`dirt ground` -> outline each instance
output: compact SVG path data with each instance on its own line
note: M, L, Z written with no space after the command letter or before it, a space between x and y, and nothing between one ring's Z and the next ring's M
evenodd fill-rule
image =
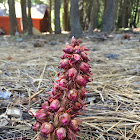
M89 49L89 54L91 70L93 74L93 81L87 85L88 92L86 97L87 102L85 115L81 116L77 116L82 119L81 128L81 132L77 139L84 140L140 140L140 64L140 34L112 34L108 35L96 34L91 35L86 35L82 38L79 39L81 46L84 46ZM70 42L68 35L65 34L61 35L56 35L34 36L32 38L28 36L14 37L4 36L0 36L0 139L4 140L25 139L36 139L37 134L30 129L35 120L28 112L27 108L34 113L40 106L40 105L47 97L46 91L50 91L52 86L53 81L57 78L58 67L60 60L60 56L62 56L64 47L66 42Z

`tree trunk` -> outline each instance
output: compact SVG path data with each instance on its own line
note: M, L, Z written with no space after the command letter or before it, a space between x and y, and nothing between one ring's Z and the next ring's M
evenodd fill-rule
M28 35L33 35L32 26L33 28L32 24L31 11L31 0L28 0Z
M110 32L114 30L115 26L116 14L117 10L117 6L118 0L107 0L106 3L105 10L102 23L101 30L103 32Z
M10 28L10 35L15 35L15 32L18 31L17 22L15 11L15 0L8 0L9 8L9 14Z
M78 0L79 12L80 20L81 28L84 29L84 23L85 25L84 18L84 10L85 6L84 8L84 1L86 0Z
M51 16L52 4L52 0L49 0L49 26L48 24L49 28L49 32L52 33L51 20Z
M119 9L118 16L117 27L120 28L122 27L122 13L123 5L123 1L121 0L119 0Z
M70 0L71 7L70 8L71 22L71 35L69 36L81 37L82 36L82 32L81 28L79 15L78 6L78 0Z
M136 28L136 20L138 12L139 2L139 0L136 1L136 5L135 12L134 19L133 23L135 28Z
M123 1L122 12L122 17L121 15L122 21L121 19L122 24L121 22L122 27L126 27L125 23L126 19L126 15L125 17L126 12L127 0L125 0Z
M60 12L61 0L55 0L55 18L54 22L55 26L55 34L60 34L61 33L60 20Z
M21 4L22 18L22 25L23 33L27 32L28 30L28 22L26 8L26 0L21 0Z
M63 29L64 31L68 31L69 29L69 9L68 11L69 7L68 9L69 5L69 0L63 0L64 6L63 4L64 9L63 14Z
M84 25L84 30L87 30L89 25L90 20L90 16L92 7L92 2L93 4L92 0L86 0L85 5L86 3L85 7L86 5L85 9L86 7L85 12L86 10L85 15L85 17L84 22L85 20Z
M94 30L97 26L97 21L98 7L98 0L92 0L92 5L90 17L90 21L89 25L88 32L91 33L93 32L93 28Z

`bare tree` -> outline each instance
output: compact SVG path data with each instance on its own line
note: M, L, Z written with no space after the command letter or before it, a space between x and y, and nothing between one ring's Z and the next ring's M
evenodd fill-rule
M61 33L60 20L60 12L61 0L55 0L55 21L54 19L55 27L55 34L57 34Z
M70 8L71 22L71 35L69 36L73 36L78 37L82 36L82 31L80 23L79 13L78 8L78 0L70 0L71 7Z
M21 4L22 18L22 23L23 33L27 32L28 28L28 22L26 8L26 0L21 0Z
M104 14L102 22L101 31L104 32L109 32L114 30L115 26L116 15L117 9L118 0L106 0L106 2Z
M15 35L15 32L18 31L17 22L15 11L15 0L8 0L9 8L9 14L10 28L10 35Z
M32 26L33 28L32 24L31 11L31 0L28 0L28 33L29 35L33 35Z

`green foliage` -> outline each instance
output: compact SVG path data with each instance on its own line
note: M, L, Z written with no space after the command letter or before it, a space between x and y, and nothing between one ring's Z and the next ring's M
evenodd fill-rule
M32 0L32 3L35 4L46 4L46 0Z

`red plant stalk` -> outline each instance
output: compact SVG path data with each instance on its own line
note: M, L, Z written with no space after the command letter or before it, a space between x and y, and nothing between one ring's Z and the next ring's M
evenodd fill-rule
M79 131L79 120L75 118L76 116L81 114L84 113L85 105L85 104L84 100L86 96L85 95L86 89L85 91L86 84L90 81L89 79L91 74L89 68L90 68L88 62L89 60L87 56L87 49L79 46L79 42L73 36L72 39L71 44L67 44L65 49L63 50L64 52L63 56L60 58L62 59L58 67L62 70L58 73L58 80L55 81L52 88L51 92L48 94L51 94L49 98L42 104L41 108L37 111L35 116L36 122L32 128L32 129L36 131L40 131L40 135L41 137L45 137L46 139L57 140L76 140L76 135L78 135Z

